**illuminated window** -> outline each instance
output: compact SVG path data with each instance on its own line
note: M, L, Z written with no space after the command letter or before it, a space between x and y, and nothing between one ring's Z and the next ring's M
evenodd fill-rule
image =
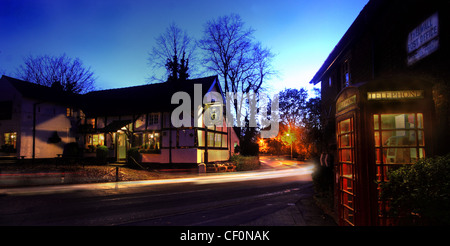
M142 149L149 150L160 150L161 146L161 137L160 139L161 134L162 133L158 132L153 131L153 132L144 133L143 138L143 140Z
M198 146L201 147L205 147L205 131L201 130L199 130L197 131L198 137Z
M222 134L218 133L215 133L215 142L214 146L217 147L221 147L222 139L221 141L222 137Z
M375 152L376 174L377 181L388 181L387 176L388 171L399 167L406 164L412 164L425 157L425 139L423 123L423 114L419 113L409 113L407 114L377 114L373 115L374 125L374 140ZM379 206L378 216L380 220L380 224L390 223L390 219L385 216L388 208L386 201L378 200ZM381 192L380 187L377 189Z
M67 117L71 117L73 115L73 111L72 108L66 108L66 115Z
M207 136L207 140L206 138L208 148L209 147L220 148L227 148L228 144L227 143L227 133L207 131ZM198 147L205 147L205 131L200 129L198 131L197 129L197 134L198 138L197 139Z
M354 225L355 207L354 208L355 194L355 157L354 153L355 151L354 140L355 138L353 122L353 118L349 118L338 123L338 132L337 136L338 140L339 169L339 179L340 201L339 207L341 219L348 225Z
M9 132L11 133L6 133L4 134L5 144L6 146L10 146L14 149L16 149L17 135L17 133L15 132Z
M208 147L214 147L214 134L215 133L211 132L206 133L208 134L207 143Z
M105 145L105 138L103 134L93 134L88 136L90 138L88 139L89 145L95 146L104 145Z
M87 125L91 125L93 129L94 127L95 129L95 118L88 118L87 120L86 118L86 123Z

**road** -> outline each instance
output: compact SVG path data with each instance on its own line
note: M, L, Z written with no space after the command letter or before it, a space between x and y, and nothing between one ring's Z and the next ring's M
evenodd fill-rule
M188 176L189 177L162 180L72 185L7 189L0 190L0 225L106 225L197 226L217 225L221 226L250 225L261 217L292 206L302 197L311 196L311 180L312 164L289 161L274 158L262 157L263 169L257 171Z

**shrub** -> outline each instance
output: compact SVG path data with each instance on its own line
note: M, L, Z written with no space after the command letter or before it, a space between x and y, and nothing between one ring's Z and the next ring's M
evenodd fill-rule
M81 155L81 151L79 146L78 143L74 142L70 142L72 143L66 143L68 144L64 145L63 153L63 157L78 157Z
M412 165L405 166L390 172L388 175L389 182L381 183L382 191L381 198L390 201L390 214L394 216L400 216L406 221L413 221L417 218L421 223L435 225L450 225L450 155L442 157L438 157L423 159Z
M130 157L133 157L138 163L141 162L141 156L139 150L139 148L135 147L131 148L127 151L127 161L128 163L132 163L132 161Z
M316 164L312 176L314 191L316 198L322 199L322 201L327 208L332 210L334 202L334 177L333 166L328 167L319 165L321 164ZM315 163L319 163L316 160Z
M8 153L12 153L16 152L16 150L13 145L9 144L5 144L1 146L0 151L3 152Z
M97 161L101 164L105 164L107 163L107 159L109 154L109 150L108 147L104 146L98 146L96 149L96 155Z
M259 157L257 156L249 156L233 155L230 159L230 161L234 163L236 166L236 170L239 171L245 171L259 169L260 167Z

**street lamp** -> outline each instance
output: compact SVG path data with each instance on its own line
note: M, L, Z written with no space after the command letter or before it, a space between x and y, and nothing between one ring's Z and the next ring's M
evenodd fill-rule
M288 132L286 135L288 137L289 137L290 140L289 140L291 147L290 145L291 149L291 156L290 154L291 161L292 159L292 146L293 142L292 144L292 138Z

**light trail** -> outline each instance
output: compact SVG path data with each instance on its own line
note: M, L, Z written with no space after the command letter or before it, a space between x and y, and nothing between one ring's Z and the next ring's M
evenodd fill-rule
M234 182L277 178L309 175L313 172L314 166L313 164L292 168L279 170L259 171L254 171L217 174L208 174L185 178L163 179L153 180L131 181L112 182L106 183L82 184L77 184L59 185L36 187L11 188L5 189L0 189L0 195L33 195L59 193L88 190L107 190L114 189L114 190L166 184L178 184L182 183L201 184L208 184Z

